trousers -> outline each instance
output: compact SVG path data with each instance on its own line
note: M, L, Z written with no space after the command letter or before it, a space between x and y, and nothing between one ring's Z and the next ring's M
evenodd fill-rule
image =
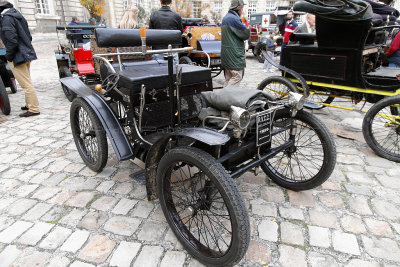
M227 87L228 85L239 86L240 83L243 78L243 76L244 70L233 70L225 69L225 80L224 87Z

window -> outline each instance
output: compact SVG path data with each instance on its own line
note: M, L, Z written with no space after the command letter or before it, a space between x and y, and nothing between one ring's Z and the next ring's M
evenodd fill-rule
M141 6L143 3L143 1L141 0L136 0L135 3L137 7Z
M270 1L266 1L266 11L274 11L276 9L275 6L275 1L274 1L268 0Z
M250 1L248 5L248 16L249 18L251 14L256 13L257 9L257 2L255 1Z
M36 13L39 14L46 14L44 15L50 14L50 9L48 0L35 0L36 8Z
M201 16L201 2L199 1L196 1L192 2L193 17L196 18L200 18Z
M292 1L289 1L289 6L292 7L293 7L294 3L295 5L296 0Z
M124 12L129 6L129 2L131 1L127 0L123 0L123 8Z

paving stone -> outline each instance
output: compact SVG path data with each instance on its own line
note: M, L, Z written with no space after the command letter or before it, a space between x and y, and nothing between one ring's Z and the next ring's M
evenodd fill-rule
M269 241L276 242L278 239L278 225L276 222L266 219L268 220L262 220L259 226L258 227L259 237L262 239Z
M394 205L386 201L384 201L374 198L371 202L375 212L381 216L390 220L395 220L400 219L400 209L398 208Z
M110 262L110 266L127 267L131 266L131 263L138 253L141 247L141 243L137 243L122 241L114 252ZM178 266L176 265L168 265L171 266Z
M68 177L65 173L59 172L61 173L56 173L49 177L49 178L42 182L42 184L44 184L48 186L55 186L59 185L62 181L68 178Z
M344 265L347 267L379 267L379 266L380 265L375 262L370 262L358 259L353 259L349 261L348 264Z
M24 234L18 239L18 242L22 244L33 246L37 244L54 226L53 224L38 222Z
M32 253L26 253L26 251L24 251L24 255L21 256L13 266L15 267L19 267L38 266L44 266L47 260L51 257L51 253L46 252L34 251L30 252Z
M152 216L151 217L152 220L155 220L161 222L166 222L166 220L163 212L160 206L158 206L155 210Z
M133 186L131 182L124 182L126 183L121 183L117 185L115 189L114 190L113 189L114 193L124 195L129 194L129 193L133 188Z
M39 184L40 184L51 176L51 173L43 172L41 172L31 178L29 181L30 183Z
M76 209L76 208L71 211L71 212L64 216L62 218L60 221L61 224L64 224L72 227L76 227L79 222L85 215L87 211L82 209Z
M76 261L72 263L69 267L95 267L95 265L89 264L84 262L78 261Z
M18 221L16 222L4 230L0 233L0 242L3 243L9 244L22 234L27 230L34 224L30 222L20 221Z
M162 240L162 238L166 228L166 226L162 224L153 222L149 221L151 222L146 222L141 230L137 235L139 240L148 241L153 241Z
M366 236L362 236L362 241L364 245L365 250L370 256L388 260L396 262L400 262L400 250L397 243L394 241L390 239L386 238L379 238L381 239L374 238L370 238Z
M116 214L125 215L135 206L138 201L136 200L132 200L124 198L122 198L114 208L112 211L112 213Z
M116 198L109 196L103 196L101 197L92 203L91 208L93 208L102 211L106 211L111 210L118 201Z
M323 188L321 189L328 190L337 191L341 191L342 189L340 184L335 182L329 181L324 182L321 186Z
M350 206L350 210L360 215L372 215L372 212L368 204L368 202L366 198L362 197L349 197L348 200L348 205Z
M132 213L133 216L143 218L147 218L151 212L154 208L154 204L150 203L152 202L139 201Z
M139 267L143 266L150 267L154 267L158 266L159 263L164 250L161 246L144 246L133 266L134 267Z
M56 226L54 230L39 244L39 247L45 249L55 249L57 248L71 235L72 231L70 229L58 226Z
M314 201L311 190L299 192L289 191L291 190L288 191L289 199L290 203L297 206L314 207Z
M304 221L304 215L302 210L298 208L291 207L287 208L280 206L279 209L280 216L287 219L291 219Z
M307 266L306 257L305 253L303 250L289 246L283 245L279 245L279 254L280 252L279 263L280 263L282 267L289 267L296 266L298 267L303 266Z
M308 226L310 241L309 241L311 246L314 246L326 248L330 247L330 231L328 228L324 228L315 226Z
M51 204L43 203L38 203L31 209L22 217L25 220L32 221L37 220L40 218L53 207L52 206Z
M300 226L289 222L283 222L280 224L281 240L281 241L288 244L295 245L303 246L304 244L304 239L302 229Z
M160 267L168 267L173 266L175 267L184 266L186 256L185 253L177 251L167 251L163 259L162 259Z
M135 218L132 218L120 216L116 216L111 218L105 223L104 230L111 232L115 234L127 236L131 236L136 230L140 224L141 221Z
M343 209L344 207L344 203L340 196L340 195L332 193L326 193L322 194L318 194L318 197L321 202L326 206L335 209Z
M344 216L341 220L341 224L343 228L346 232L351 232L357 234L361 233L365 233L367 232L365 227L361 219L353 216Z
M257 263L264 266L268 264L270 262L271 258L271 253L267 246L260 242L251 239L248 250L246 254L246 261L256 262Z
M330 228L336 228L337 226L337 219L336 214L323 211L315 210L310 210L309 213L310 221L312 225L313 225Z
M14 219L10 217L0 217L0 232L8 227L14 223Z
M364 165L364 162L359 156L355 155L344 155L338 154L337 158L337 162L343 164L351 164L360 165Z
M265 217L276 217L277 215L277 209L275 205L271 203L267 203L257 204L261 202L258 200L253 200L255 201L251 201L251 209L253 214Z
M54 205L50 210L40 218L41 221L46 222L57 224L62 217L68 212L66 207L62 206Z
M116 244L115 241L109 239L108 237L100 235L96 235L90 239L88 244L82 249L78 255L78 258L82 260L98 264L103 263L108 257L110 255Z
M50 203L59 205L63 205L73 194L74 193L69 191L69 190L64 189L55 196L48 201Z
M65 173L66 172L71 173L79 173L85 166L85 164L79 163L72 163L68 165L64 168Z
M392 223L393 228L395 229L398 234L400 234L400 224L396 223ZM1 219L0 221L0 226L1 224ZM1 230L1 226L0 228Z
M18 180L12 179L2 179L0 182L0 191L6 192L10 192L10 191L14 190L14 188L20 185L20 182Z
M365 218L364 220L366 224L368 229L370 230L372 234L379 236L388 237L394 237L394 236L389 224L388 223L384 221L380 221L373 219L369 218Z
M27 196L38 188L38 185L34 184L26 185L24 185L20 187L15 191L14 190L13 195L20 197L25 197Z
M310 252L308 255L309 261L311 266L314 267L338 267L340 266L335 259L331 256L318 253L314 252Z
M388 169L393 168L394 164L394 163L386 159L380 157L376 157L376 156L374 157L366 157L366 161L368 165L379 167L383 167Z
M57 194L60 190L59 188L51 187L46 187L36 191L36 193L31 197L37 199L44 201L52 197Z
M20 199L12 204L9 208L8 210L8 214L12 216L22 215L24 213L36 204L37 202L36 200L26 199Z
M360 251L357 240L355 235L345 233L337 231L334 231L332 236L333 242L333 246L334 250L345 253L350 254L356 255L360 255Z
M108 218L106 214L102 213L94 212L88 212L83 218L77 225L78 228L83 228L89 230L95 230L99 228L106 222Z
M70 261L67 257L59 255L57 255L50 259L50 260L46 266L47 267L68 267L70 265Z
M372 196L373 194L369 187L368 187L361 185L354 185L346 184L345 187L348 192L354 194L361 195Z
M281 189L277 187L269 187L265 186L260 190L261 196L261 198L268 202L281 203L282 203L285 201L285 197L283 192L282 189Z
M121 169L114 175L113 180L115 181L122 182L129 181L132 179L128 176L131 174L132 174L132 170L126 169Z
M11 266L11 265L15 260L19 258L19 257L22 253L22 250L18 249L17 246L13 245L8 245L0 254L0 267L6 267Z
M87 240L90 234L88 231L78 230L74 232L71 235L60 248L60 250L69 252L76 253L83 245Z
M362 184L372 185L375 184L374 180L369 177L368 178L368 174L364 172L347 172L347 177L350 181L351 182L357 184L361 183Z
M96 189L97 191L101 192L106 193L114 186L115 182L113 181L105 181L101 183Z
M64 204L66 205L74 207L82 208L84 207L94 198L95 194L94 192L79 192L81 193L76 193Z
M397 177L391 177L383 175L379 175L379 174L375 176L378 181L385 187L395 189L400 189L400 184L398 183L398 179L395 178Z

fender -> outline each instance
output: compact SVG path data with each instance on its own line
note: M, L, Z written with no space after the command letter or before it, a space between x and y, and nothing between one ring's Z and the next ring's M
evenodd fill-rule
M110 108L104 100L78 78L74 77L68 77L60 79L61 83L81 97L89 104L94 111L98 117L104 128L110 141L117 156L120 161L131 159L134 155L131 144L129 142L121 126L116 117Z
M158 164L161 159L165 153L165 150L171 138L188 137L192 139L211 146L215 146L222 145L229 141L230 137L226 134L219 133L215 131L209 129L201 128L184 128L171 133L165 135L156 141L151 147L147 155L146 160L146 186L147 196L149 201L157 199L156 177Z

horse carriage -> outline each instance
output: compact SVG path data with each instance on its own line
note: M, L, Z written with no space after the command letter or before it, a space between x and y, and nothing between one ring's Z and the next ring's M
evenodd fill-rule
M189 253L204 264L223 266L232 265L240 261L246 253L250 238L249 218L243 201L233 180L248 171L263 172L280 186L298 191L313 188L324 182L332 173L336 160L336 149L331 134L319 119L302 109L304 98L301 94L291 93L287 99L277 100L270 95L256 89L229 87L219 90L213 90L210 68L185 64L173 65L173 53L189 53L193 47L171 48L182 45L181 31L165 30L147 30L143 29L95 29L98 47L118 47L141 46L142 52L94 54L93 58L103 61L101 69L106 76L94 91L77 77L67 77L60 79L62 85L79 96L71 103L70 116L72 134L79 153L86 165L96 172L101 171L106 164L108 156L108 138L119 160L137 159L145 163L146 188L148 200L158 199L168 223L178 239ZM167 60L153 60L126 64L122 61L113 64L106 58L137 54L146 55L167 53ZM160 50L147 50L147 46L158 46L167 44L167 48Z
M16 81L12 72L10 68L7 63L7 59L6 61L5 56L6 49L4 48L0 48L0 108L4 115L9 115L11 111L11 107L6 89L6 87L9 87L12 93L16 93L17 91L17 86Z
M337 0L330 1L306 0L298 2L294 5L294 10L308 12L316 15L316 34L300 33L294 33L290 36L291 42L283 49L280 65L270 60L272 64L282 71L282 76L272 76L262 81L258 88L273 94L279 99L285 99L289 92L303 92L308 98L304 106L311 109L320 109L326 107L332 107L350 110L358 110L368 114L364 117L362 132L367 143L378 155L400 163L400 107L399 102L400 82L396 77L400 70L393 68L383 67L382 62L385 55L385 48L392 37L394 30L400 26L374 26L373 15L371 7L368 3L356 0ZM350 108L345 105L336 105L331 102L337 99L363 104L361 108ZM369 111L365 108L373 104Z

